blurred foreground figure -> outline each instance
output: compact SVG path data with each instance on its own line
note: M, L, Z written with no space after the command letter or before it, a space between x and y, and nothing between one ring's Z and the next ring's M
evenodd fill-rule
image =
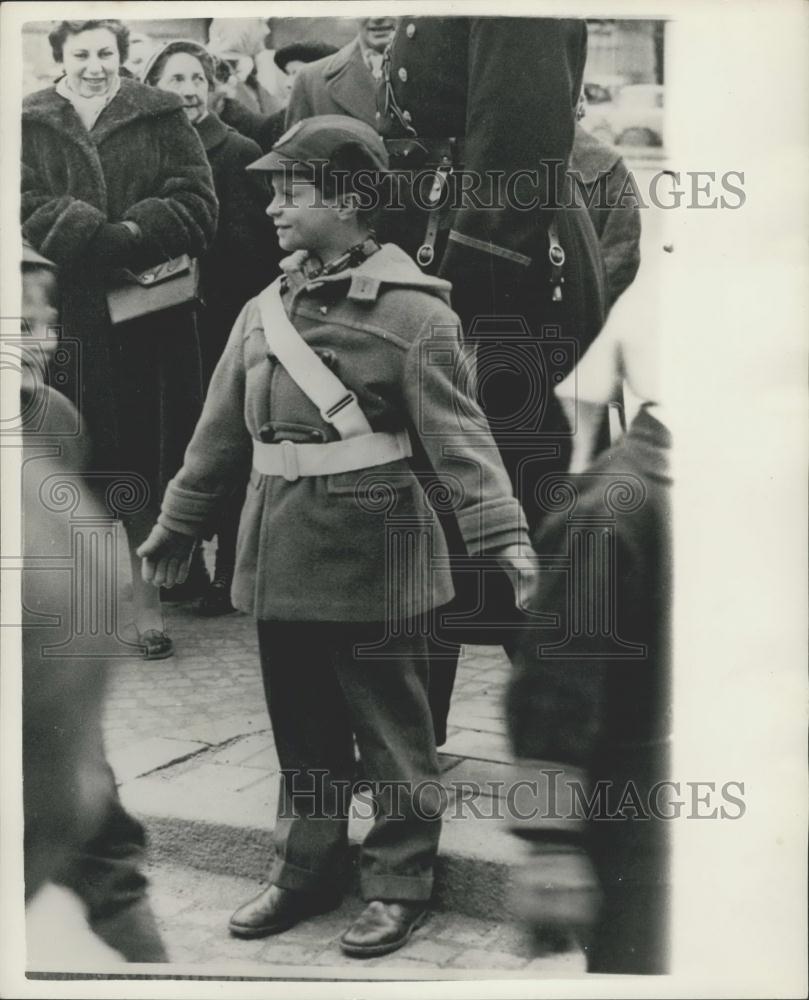
M103 749L102 712L107 660L97 654L97 640L87 635L83 642L63 626L73 627L72 587L94 585L89 566L76 575L74 542L69 514L59 513L45 501L78 489L85 531L110 519L78 474L84 460L85 442L75 410L62 395L43 384L44 366L57 341L47 335L57 320L55 267L28 246L23 247L23 290L24 332L32 339L24 354L21 395L24 456L22 489L24 574L22 595L24 839L25 898L27 906L49 882L71 888L84 904L90 928L128 961L155 962L167 960L146 895L147 884L137 867L146 839L142 828L123 808ZM70 964L79 966L86 956L77 953ZM71 655L58 655L70 639Z
M601 907L585 946L590 972L630 974L666 973L669 895L667 818L672 818L661 785L669 776L670 689L669 646L671 569L669 452L672 444L662 408L654 332L660 317L639 318L634 294L617 303L606 326L572 376L556 389L568 414L579 421L569 477L550 476L541 492L551 512L533 540L543 566L536 607L559 616L559 627L528 632L514 658L516 672L509 694L509 722L515 752L522 761L557 761L585 772L589 804L583 835L569 838L571 849L586 848L601 885ZM548 831L539 824L519 831L535 846L536 856L525 872L518 907L527 923L538 932L568 887L531 871L542 869ZM591 463L602 406L611 398L620 375L642 404L624 436L607 452ZM572 885L566 911L576 917L587 887Z

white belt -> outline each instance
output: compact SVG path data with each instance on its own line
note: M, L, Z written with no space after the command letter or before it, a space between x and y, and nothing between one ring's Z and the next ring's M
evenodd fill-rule
M281 476L291 482L301 477L327 475L373 467L409 457L413 454L410 439L406 431L394 433L373 433L321 444L298 444L286 441L277 444L261 442L253 439L253 468L262 475Z

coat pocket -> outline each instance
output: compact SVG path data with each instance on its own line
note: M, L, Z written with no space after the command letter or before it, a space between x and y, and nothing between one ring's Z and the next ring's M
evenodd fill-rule
M392 462L373 467L326 476L327 492L332 496L355 497L363 508L370 510L383 510L389 506L393 506L406 499L412 500L414 488L418 489L418 483L406 461L399 459Z

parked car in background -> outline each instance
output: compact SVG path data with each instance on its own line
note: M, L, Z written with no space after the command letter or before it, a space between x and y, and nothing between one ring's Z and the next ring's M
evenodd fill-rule
M626 77L615 75L601 75L597 77L588 79L583 85L585 99L588 106L609 102L613 101L615 94L629 82Z
M656 84L628 84L618 87L606 87L600 84L585 84L585 97L587 101L587 112L581 125L597 138L616 146L651 147L662 147L663 140L664 86Z

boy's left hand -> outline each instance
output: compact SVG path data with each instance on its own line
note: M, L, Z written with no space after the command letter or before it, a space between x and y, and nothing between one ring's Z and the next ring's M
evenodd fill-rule
M135 552L142 560L142 577L144 581L158 587L171 587L184 582L187 577L192 553L196 543L196 538L174 532L156 523L149 536Z
M537 556L530 544L526 542L511 544L498 549L487 550L486 555L495 557L508 576L513 586L517 605L521 610L527 610L535 606L539 583L540 570Z

